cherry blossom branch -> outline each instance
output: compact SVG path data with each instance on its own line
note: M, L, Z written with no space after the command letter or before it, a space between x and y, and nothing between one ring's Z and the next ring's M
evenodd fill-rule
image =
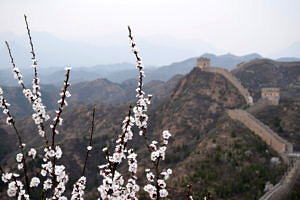
M83 177L85 174L85 170L87 165L87 161L89 156L89 154L92 149L92 143L94 131L94 127L95 115L96 108L94 107L92 115L91 132L89 142L89 146L88 144L86 155L83 169L82 174Z
M3 95L3 91L1 87L0 90L0 107L3 108L3 113L7 115L7 124L12 126L17 136L18 142L19 142L19 146L18 147L21 152L21 154L17 154L17 160L19 167L17 168L21 169L23 168L24 175L25 179L25 185L28 195L30 195L29 179L27 171L26 159L26 155L24 149L25 145L22 141L22 139L18 130L16 126L15 121L13 117L10 112L9 108L10 104L6 102L6 101ZM21 163L23 164L20 164Z
M50 125L50 127L52 130L52 143L50 151L52 150L54 151L56 155L53 156L51 160L52 160L52 183L54 187L54 189L57 185L57 177L55 172L56 170L56 159L58 159L61 157L61 153L58 157L57 155L57 151L60 152L62 152L61 151L60 147L55 145L55 136L59 133L57 129L58 124L59 125L62 125L63 120L61 117L62 112L65 106L69 105L68 104L66 100L66 98L71 96L71 95L67 89L71 85L69 82L70 77L70 73L71 67L66 67L65 69L66 71L66 75L65 73L66 78L64 81L64 86L61 90L60 97L61 95L61 99L56 102L60 105L58 109L57 111L56 109L56 117L53 119L54 123Z
M129 36L128 36L130 40L130 44L132 49L132 51L134 54L136 59L137 65L136 67L139 69L139 83L137 91L140 96L144 95L142 88L143 84L143 79L145 75L143 69L144 68L141 57L139 56L137 47L135 42L134 41L132 34L132 30L131 30L130 26L128 26Z
M36 95L36 99L40 101L40 104L42 100L40 99L41 95L40 88L40 84L39 86L40 81L38 77L37 66L38 60L36 59L36 55L34 50L34 46L32 41L31 32L28 24L27 17L28 16L24 15L25 25L26 23L27 34L28 36L31 49L32 59L31 57L32 62L32 66L34 70L34 77L32 83L32 93ZM43 135L45 132L45 128L43 122L48 120L48 118L42 111L41 113L37 113L38 116L37 117L42 119L41 123L39 123L39 127L40 135ZM48 141L46 136L45 139L46 146L48 146ZM42 106L44 106L43 105L39 105Z
M137 95L136 94L137 100L137 104L135 108L133 109L137 127L140 129L139 134L141 135L145 135L146 133L148 117L146 113L147 111L147 105L151 103L150 102L152 95L148 95L148 99L144 97L145 93L142 88L143 88L143 79L145 76L145 74L143 70L144 66L142 60L142 59L139 55L137 46L132 35L132 31L130 27L131 26L128 26L129 36L128 34L131 49L136 59L136 67L139 71L139 75L138 88L136 89Z
M33 94L31 90L26 88L26 87L22 79L22 76L19 68L17 68L12 55L11 49L8 42L6 41L5 40L6 47L7 47L12 66L12 70L14 74L14 78L18 80L18 84L22 87L24 96L25 96L28 101L32 104L32 108L35 113L32 115L33 121L34 119L35 124L37 124L39 131L39 135L43 137L45 142L46 146L48 146L48 140L45 134L44 125L44 121L47 121L50 117L46 114L45 107L42 103L39 93Z
M58 109L57 111L56 109L56 116L53 120L54 122L50 127L52 130L52 145L53 150L55 146L55 136L59 133L57 129L57 126L62 124L63 119L61 118L60 117L62 113L64 107L68 105L67 101L66 100L67 97L70 97L70 94L68 90L67 90L70 85L71 85L69 82L70 77L70 73L71 67L67 67L65 68L66 72L66 75L65 73L66 78L64 81L64 86L61 90L60 97L61 95L61 99L56 102L60 105Z
M146 146L151 156L151 159L155 173L154 175L149 168L145 170L147 178L150 183L154 181L154 185L148 184L143 188L149 195L151 199L160 200L161 197L164 198L168 196L168 192L166 189L166 185L165 180L167 180L172 173L172 170L170 169L160 172L159 167L160 161L165 159L165 153L167 148L168 140L171 135L168 131L163 131L162 135L163 137L163 143L161 147L157 147L158 142L154 141L150 144L146 133L147 131L147 127L148 117L147 113L148 109L147 107L151 102L152 95L148 95L148 99L144 97L145 93L143 90L143 78L146 76L143 70L144 66L143 65L142 60L138 53L138 49L133 37L131 29L128 25L130 46L131 46L133 54L135 55L137 66L139 72L139 76L138 87L136 90L137 94L137 104L133 110L134 112L135 122L140 131L139 133L144 139L146 143Z
M65 165L56 165L56 161L62 157L62 151L59 145L55 145L55 137L58 133L57 127L62 124L63 120L61 117L62 112L64 108L67 104L66 98L72 96L67 89L70 85L69 80L71 67L65 67L66 73L66 78L64 81L64 86L61 90L60 95L61 99L58 100L59 107L56 111L56 115L53 120L53 124L49 125L52 130L52 142L51 146L47 146L44 150L45 154L43 159L44 163L42 166L41 175L45 177L48 175L49 176L43 183L43 196L48 189L53 189L53 195L50 199L54 200L63 199L66 197L62 196L65 190L65 186L69 179L67 174L65 170Z
M113 199L117 198L122 199L136 199L136 194L139 190L139 186L135 183L137 178L135 175L137 170L137 166L136 155L132 149L127 150L127 144L130 139L131 141L133 137L133 133L131 128L134 124L134 119L131 115L132 106L130 105L129 109L128 114L123 122L122 131L119 135L119 137L116 142L117 144L112 155L110 155L107 148L104 148L103 151L106 156L107 164L99 166L100 174L103 178L102 184L98 188L98 190L102 199ZM116 170L121 163L123 159L128 159L128 166L129 166L128 170L131 174L131 177L127 181L126 187L124 187L124 180L122 175ZM128 154L126 157L126 153Z

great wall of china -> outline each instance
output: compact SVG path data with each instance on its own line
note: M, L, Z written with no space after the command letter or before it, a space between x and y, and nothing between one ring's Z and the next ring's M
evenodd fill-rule
M210 61L206 58L199 58L197 61L197 66L202 70L208 72L221 74L224 77L237 89L244 98L247 103L250 107L247 111L243 110L239 109L227 110L227 114L234 120L239 121L252 131L253 133L257 135L271 147L275 151L279 154L285 163L289 166L286 172L279 182L262 196L259 200L281 200L287 195L294 185L297 179L300 175L300 152L293 152L293 145L281 137L270 128L257 119L251 114L248 111L254 110L269 104L260 100L257 104L254 104L253 100L248 90L245 88L243 86L239 80L227 70L215 67L210 66ZM274 98L273 93L271 97L272 105L274 102ZM273 92L274 88L268 88ZM277 94L275 94L275 103L276 101Z
M247 103L247 104L251 105L253 102L250 100L252 99L250 94L248 90L242 86L241 82L234 76L228 71L228 70L215 67L206 67L208 68L204 68L203 71L214 73L216 73L220 74L226 78L231 84L237 88L239 92L244 98Z
M232 110L227 110L228 115L234 120L240 121L242 123L258 136L269 145L273 149L278 153L281 155L282 154L286 154L293 153L293 145L282 138L267 126L257 119L252 115L246 111L244 110L238 109L234 109Z
M253 100L249 92L246 88L242 86L241 82L227 70L225 69L210 66L210 62L209 59L203 58L201 58L197 60L197 66L202 70L208 72L221 74L224 77L235 87L237 88L239 92L244 98L246 103L250 105L252 105L253 104Z

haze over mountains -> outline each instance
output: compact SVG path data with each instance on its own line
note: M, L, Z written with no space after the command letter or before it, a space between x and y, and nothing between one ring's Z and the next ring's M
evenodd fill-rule
M272 57L298 57L299 59L300 55L300 41L298 42L296 42L292 44L288 47L285 49L283 49L283 50L272 55Z
M69 65L74 67L87 66L92 66L102 64L111 64L127 62L131 63L134 62L130 50L128 46L127 33L123 35L110 35L108 40L103 36L94 39L94 43L84 42L84 39L72 40L62 39L46 32L33 32L34 43L40 63L40 67L59 67ZM149 36L138 40L140 49L144 58L144 62L148 65L153 65L157 66L166 65L172 62L176 62L208 52L219 55L228 52L228 50L221 50L208 43L197 40L186 40L175 38L168 36L160 36ZM13 33L0 32L0 41L9 41L16 59L18 66L30 66L29 53L29 46L27 36L23 35L20 36ZM279 52L269 55L273 58L288 57L300 57L300 41L295 43ZM0 68L6 68L9 61L6 48L3 43L0 47Z
M137 74L134 64L124 62L120 63L103 65L95 65L87 67L74 67L72 72L73 76L71 77L72 83L76 83L88 81L92 81L98 79L107 79L112 82L121 83L126 80L136 78ZM147 82L154 80L167 81L175 75L179 74L183 75L188 73L195 65L198 56L196 56L177 62L159 67L153 67L146 65L145 71L147 75L145 81ZM63 51L44 53L46 54L41 53L41 61L39 64L39 73L43 84L48 84L59 85L63 80L63 65L52 67L46 67L42 64L47 62L47 58L45 61L43 56L53 55L53 60L58 58L59 60L68 59L68 55L64 55ZM205 53L201 55L210 59L212 65L231 70L238 64L257 58L263 58L260 54L254 53L242 56L238 56L231 54L218 55ZM30 67L30 59L28 49L26 50L17 45L16 47L20 47L13 51L15 60L22 72L25 82L29 83L32 79L32 70ZM14 80L9 68L11 65L5 48L1 48L0 61L1 66L7 66L0 68L0 85L12 86L16 86L16 81ZM290 62L295 61L299 61L300 59L292 57L284 57L277 59L280 61L285 61ZM77 62L76 59L86 58L73 52L72 52L70 56L76 58L73 62ZM54 46L52 48L62 50L63 48L58 48ZM102 56L99 55L99 60L102 60ZM18 63L27 63L23 65Z
M46 67L58 67L68 65L75 67L86 66L91 66L101 64L111 64L125 62L134 62L128 43L127 34L115 36L108 35L109 40L103 36L96 38L94 43L89 42L85 42L79 39L74 41L62 39L45 32L33 32L34 43L38 56L41 61L41 66ZM140 48L143 52L144 62L151 65L160 65L182 60L192 56L199 55L206 52L223 53L221 51L211 45L201 41L187 41L169 37L154 36L138 40ZM25 35L19 36L12 33L0 33L0 41L7 41L11 42L11 46L17 60L18 65L23 66L30 66L30 60L28 61L29 46L27 36ZM0 46L0 66L6 66L8 60L7 51L4 44Z

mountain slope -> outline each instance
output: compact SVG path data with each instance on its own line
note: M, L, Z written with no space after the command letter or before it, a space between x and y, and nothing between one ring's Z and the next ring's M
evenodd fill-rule
M254 94L254 98L257 99L260 97L260 91L262 87L279 87L281 90L281 95L285 98L296 98L300 97L300 62L277 62L272 60L266 59L256 59L239 65L236 69L232 70L232 72L235 76L241 80L242 84Z
M266 106L266 107L255 112L254 113L255 116L270 127L277 133L288 141L293 144L294 148L294 151L300 151L300 124L298 123L300 115L300 101L295 99L288 99L290 100L285 100L281 101L280 105L276 106Z
M264 142L263 142L248 129L242 125L227 118L222 118L213 129L209 131L208 136L199 142L187 159L175 170L175 175L172 179L172 186L178 188L176 199L181 195L183 195L185 186L192 183L195 199L200 199L201 196L210 196L214 199L219 200L219 199L242 200L257 199L264 194L265 184L269 182L275 185L279 180L284 170L283 165L275 165L271 163L271 158L276 155L273 151L268 148Z

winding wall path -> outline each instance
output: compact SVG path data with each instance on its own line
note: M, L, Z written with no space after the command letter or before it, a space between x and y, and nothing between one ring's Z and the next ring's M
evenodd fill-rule
M264 141L273 149L280 154L288 154L293 152L293 148L292 144L282 138L267 126L257 119L252 115L244 110L236 109L232 110L228 110L227 112L232 119L237 120L241 122L252 131L256 134Z
M292 189L300 174L300 160L296 160L296 161L290 169L283 177L278 184L277 184L269 191L264 194L259 200L281 200L285 198Z
M212 66L204 68L203 67L203 71L215 73L221 74L223 76L233 85L237 88L240 93L244 98L248 105L249 104L253 104L252 98L248 90L244 87L243 86L239 80L227 70L225 69L214 67L210 67Z
M263 195L259 200L281 200L288 195L295 183L297 179L300 175L300 152L293 152L293 145L287 141L282 138L276 133L271 129L245 110L234 109L232 110L227 110L228 115L233 119L241 122L242 123L257 135L282 157L284 162L289 165L289 168L285 174L280 181L270 190ZM236 87L245 100L249 105L253 105L253 100L249 92L246 88L242 86L241 82L233 75L227 70L215 67L207 67L202 69L203 71L221 74L232 84ZM258 104L257 107L261 107Z
M289 166L289 168L285 174L282 178L279 183L278 183L270 190L263 195L259 200L281 200L285 198L293 187L296 181L300 174L300 154L296 152L293 152L293 148L292 144L282 138L267 126L257 119L252 115L244 110L235 109L233 110L227 110L228 115L233 119L241 122L242 123L256 134L264 141L273 149L280 154L283 159Z

